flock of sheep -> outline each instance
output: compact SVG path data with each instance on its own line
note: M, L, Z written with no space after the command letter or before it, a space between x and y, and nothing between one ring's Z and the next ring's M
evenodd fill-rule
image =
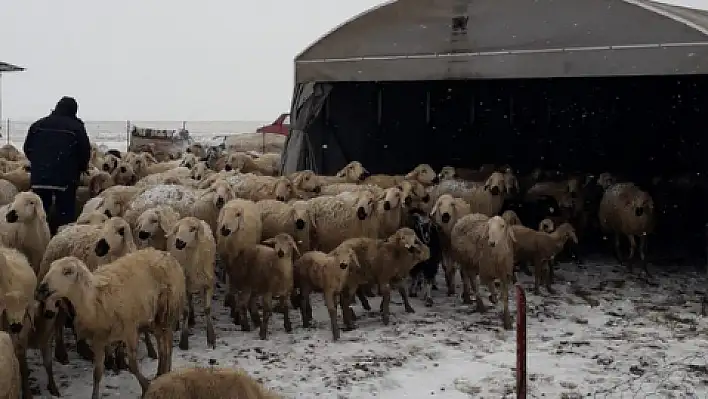
M552 293L552 264L570 240L577 244L580 232L596 227L615 234L618 252L620 235L629 237L633 257L638 236L640 258L644 259L646 236L654 226L654 206L650 196L630 182L616 183L611 175L550 177L543 170L518 178L509 167L482 166L478 171L445 167L438 173L424 163L405 175L372 175L357 161L351 162L334 176L322 176L306 170L279 177L279 155L207 150L196 144L178 159L158 159L151 153L102 152L93 145L90 171L83 178L76 200L79 219L51 237L40 198L29 190L30 165L21 153L9 145L0 149L0 314L2 318L0 337L0 398L31 397L26 349L40 349L51 395L60 396L52 371L52 362L68 363L63 330L70 327L77 339L76 352L94 364L93 399L100 398L100 384L105 367L129 370L139 380L145 398L266 398L277 397L239 370L190 368L171 372L173 331L179 331L179 349L188 351L190 330L196 323L193 294L200 295L208 346L216 346L216 336L211 313L216 279L229 283L224 303L230 308L233 321L248 332L254 325L265 340L273 311L282 315L286 332L293 331L288 309L299 308L304 327L312 321L311 292L322 292L329 315L333 340L339 339L338 306L346 330L356 328L352 302L357 298L366 310L375 291L381 298L382 323L389 324L391 289L402 295L406 313L415 311L407 300L422 288L426 306L433 306L434 277L442 263L449 295L454 295L457 271L463 284L462 300L470 304L474 293L479 312L486 311L477 280L489 287L491 303L497 302L499 280L503 310L503 327L512 328L508 302L509 285L516 280L516 268L535 275L535 293L542 283ZM157 378L151 382L140 372L136 349L142 339L151 358L158 359Z

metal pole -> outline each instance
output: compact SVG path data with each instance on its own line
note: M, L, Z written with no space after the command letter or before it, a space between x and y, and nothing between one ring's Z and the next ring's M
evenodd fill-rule
M516 399L526 399L527 395L527 360L526 313L526 297L522 284L516 284L517 315L516 326Z
M3 107L2 100L2 77L3 73L0 73L0 136L1 138L2 130L2 124L3 118L2 105ZM4 133L8 136L8 141L9 139L9 131Z

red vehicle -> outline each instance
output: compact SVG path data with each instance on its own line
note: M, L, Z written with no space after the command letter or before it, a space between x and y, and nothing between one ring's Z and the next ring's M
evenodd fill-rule
M255 131L258 133L271 133L278 134L286 136L289 134L290 124L290 113L283 113L273 122L269 125L267 125L260 127Z

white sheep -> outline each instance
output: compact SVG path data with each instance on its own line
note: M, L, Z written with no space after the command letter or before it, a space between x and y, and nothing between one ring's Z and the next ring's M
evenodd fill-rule
M266 199L274 199L282 201L287 201L294 198L295 192L292 182L286 177L258 176L249 173L231 176L226 179L232 186L237 197L254 201Z
M402 190L399 187L395 186L385 189L377 198L375 213L380 223L378 230L378 238L387 238L396 232L401 226L401 222L407 214L404 210L404 203Z
M330 320L332 333L334 342L340 338L340 332L337 322L337 316L336 297L345 290L348 273L356 273L360 267L354 250L348 246L339 246L330 252L311 251L304 254L294 263L294 279L295 287L299 289L299 306L304 327L309 327L312 316L312 310L309 296L312 290L322 290Z
M0 331L0 399L19 399L21 390L20 366L16 356L12 338L6 332Z
M452 258L450 242L451 236L451 232L458 220L471 213L469 204L462 199L454 197L448 194L442 194L436 201L430 213L430 218L441 228L441 247L443 256L442 261L442 265L445 272L445 277L448 290L447 294L450 296L455 294L455 277L456 265Z
M485 220L473 214L464 217L457 221L451 232L451 245L453 257L461 266L461 274L463 278L463 299L465 303L471 303L470 292L470 285L475 293L478 311L483 314L486 310L477 281L477 275L488 288L491 294L490 299L494 304L498 300L494 280L498 278L501 282L503 309L503 327L508 330L512 328L508 304L510 284L514 279L514 245L516 241L513 229L498 215Z
M321 191L323 184L322 180L312 170L306 170L302 171L296 172L288 176L292 183L297 197L304 199L308 199L321 194Z
M518 215L515 211L511 210L507 210L502 213L501 217L506 221L508 225L522 225L522 223Z
M0 179L0 206L9 204L13 201L15 197L19 192L16 186L7 180L3 179Z
M39 196L32 192L22 192L17 195L11 204L7 205L1 213L3 217L0 221L0 236L4 245L9 247L16 248L26 255L35 272L39 270L42 257L50 240L50 232L42 202Z
M547 218L545 218L539 222L539 226L537 230L542 232L549 233L553 232L555 229L555 224L551 219Z
M137 219L135 228L136 232L137 242L136 243L140 249L150 246L157 249L163 250L167 250L167 235L181 217L169 206L156 206L158 207L146 209Z
M190 176L193 180L200 181L207 178L215 173L215 172L209 169L206 162L201 161L203 162L199 162L193 166L190 172Z
M312 247L325 252L331 251L348 238L363 237L378 238L379 220L371 217L375 211L376 201L374 196L370 191L355 192L347 192L334 196L325 196L313 198L307 201L316 227L316 241Z
M43 303L50 316L58 299L66 298L75 308L74 324L79 337L90 340L94 355L94 382L92 399L100 398L100 384L104 369L104 353L109 344L121 341L125 343L129 369L137 378L145 395L150 381L140 372L137 360L138 329L147 325L157 338L159 353L157 376L171 371L172 339L174 326L178 323L185 299L185 278L179 262L171 255L165 252L147 248L127 255L92 272L80 259L71 256L54 261L37 290L37 299Z
M81 213L75 222L64 225L58 227L57 234L70 226L81 225L100 225L106 222L109 218L106 214L95 211L92 211L87 213Z
M207 343L210 347L215 348L216 340L211 311L212 298L214 290L214 267L216 252L216 243L211 229L207 223L194 217L185 217L174 223L168 231L166 249L181 263L186 279L186 294L187 304L183 317L188 318L188 323L183 324L179 346L183 350L189 350L187 325L191 326L195 325L192 296L195 292L201 294L206 322Z
M197 368L182 368L161 376L152 381L148 390L142 399L224 399L228 398L247 399L280 399L280 397L264 388L259 382L249 376L242 370L218 368Z
M481 213L490 216L496 215L501 211L504 200L508 194L505 175L500 172L493 172L484 183L464 181L462 180L446 180L441 182L435 190L433 197L438 197L445 194L464 199L470 206L471 213Z
M620 235L626 236L631 244L628 257L630 272L631 270L631 261L634 257L637 246L635 236L639 236L639 255L644 271L648 274L645 258L646 253L647 235L653 233L655 226L655 207L652 197L633 183L617 183L605 190L600 204L598 216L602 230L606 232L613 232L615 252L619 263L623 262L620 250Z
M139 180L136 184L136 186L143 187L147 187L162 184L166 184L170 181L180 181L189 179L191 174L191 169L183 166L179 166L169 170L158 173L149 174Z
M316 225L309 209L309 204L307 201L297 200L286 203L275 200L263 200L256 203L260 211L262 223L262 240L272 238L281 233L285 233L293 237L297 242L299 251L303 253L311 249L311 242L316 232Z
M405 179L409 180L413 180L418 182L425 186L430 186L439 183L439 178L432 167L428 164L420 164L405 176Z
M345 192L349 192L370 191L376 196L382 195L384 191L381 187L371 184L340 183L333 183L322 186L319 194L325 196L331 196L340 194Z
M243 331L251 331L246 312L250 307L251 315L257 327L260 327L259 335L260 339L266 339L268 325L273 308L272 304L273 298L278 298L284 314L284 327L287 333L292 331L288 310L288 301L293 291L293 264L295 257L300 255L296 243L289 234L282 233L266 240L261 244L246 248L243 253L243 261L237 265L231 264L227 271L230 277L230 284L236 286L231 291L240 291L237 302L239 306L239 320ZM262 297L263 311L263 320L258 319L257 311L252 304L257 296Z

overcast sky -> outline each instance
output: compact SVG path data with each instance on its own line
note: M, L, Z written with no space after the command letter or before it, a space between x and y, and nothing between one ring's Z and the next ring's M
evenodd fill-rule
M26 72L5 75L3 79L3 117L23 120L34 119L47 113L62 95L77 97L80 116L86 120L269 120L289 108L292 90L294 56L328 30L349 18L384 1L378 0L298 0L205 0L201 1L173 0L125 0L113 2L90 0L0 0L0 60L28 67ZM665 1L708 10L708 0Z

